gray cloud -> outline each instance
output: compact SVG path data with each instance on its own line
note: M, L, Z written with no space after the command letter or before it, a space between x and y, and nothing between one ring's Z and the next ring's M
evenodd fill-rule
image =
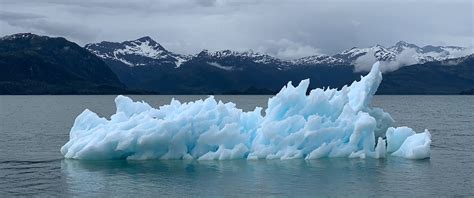
M308 56L319 54L321 54L321 53L320 49L307 45L300 43L294 42L290 40L286 39L281 39L277 41L273 40L267 40L261 47L257 48L257 51L259 51L267 53L267 54L282 58L283 59L293 59Z
M363 1L325 0L259 0L139 0L135 1L117 0L72 0L68 1L58 0L29 1L25 0L2 0L0 4L0 34L4 35L19 32L32 32L49 35L63 36L82 45L91 42L96 42L104 40L115 41L131 40L148 34L171 50L179 53L192 54L205 48L212 50L226 49L241 50L254 49L285 58L310 55L314 53L332 54L354 46L364 47L378 44L390 46L399 40L403 40L417 44L473 46L473 20L472 1L468 0L443 1L439 0L391 0L383 1L367 0Z
M203 6L215 6L217 2L217 0L196 0L197 3Z
M373 64L378 61L377 60L376 57L372 54L375 53L371 50L369 50L366 54L359 57L354 61L355 70L356 72L365 71L370 71L370 68L371 70ZM381 71L383 71L383 66L381 66Z
M87 41L92 39L96 36L95 33L97 33L90 28L81 26L80 24L57 22L49 20L45 16L37 14L24 13L8 12L0 12L0 20L5 24L16 29L19 29L25 32L31 32L53 36L63 36L73 40L82 41Z
M0 11L0 18L5 21L11 21L22 20L26 20L39 19L44 18L44 16L36 14L26 13L20 13L12 12Z

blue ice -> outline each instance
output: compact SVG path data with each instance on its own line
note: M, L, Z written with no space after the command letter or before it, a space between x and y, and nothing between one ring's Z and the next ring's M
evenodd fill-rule
M100 117L95 113L87 109L77 117L71 130L69 140L61 149L61 153L67 158L88 160L121 159L134 160L165 159L227 160L244 158L249 160L264 159L313 159L329 157L369 158L383 158L390 155L411 159L422 159L430 157L431 136L429 132L417 133L407 127L393 128L394 122L390 115L379 108L370 107L371 100L382 80L382 76L377 62L367 75L340 90L334 89L315 89L306 95L310 80L303 80L295 88L290 81L278 94L268 99L268 107L264 110L258 106L254 111L244 112L233 103L224 103L216 100L211 96L204 100L182 103L173 99L170 104L154 108L144 102L134 102L130 98L120 95L115 98L116 112L108 119Z

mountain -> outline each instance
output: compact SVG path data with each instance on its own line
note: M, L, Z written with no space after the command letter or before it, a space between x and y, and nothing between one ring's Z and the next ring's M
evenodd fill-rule
M434 61L439 61L466 56L474 53L473 51L465 48L452 46L435 46L429 45L422 47L402 41L397 42L394 46L386 47L379 45L366 48L359 48L355 47L332 55L316 55L290 60L283 60L264 54L252 51L239 52L228 50L224 50L212 52L204 50L195 55L180 55L169 51L148 36L131 41L125 41L120 43L114 42L105 42L88 44L84 47L100 57L109 62L118 62L131 67L139 66L162 65L173 66L177 69L183 64L192 59L201 59L205 57L210 60L213 65L225 65L230 63L223 60L230 61L233 63L237 60L244 62L250 61L256 64L273 65L280 69L288 69L295 66L308 65L354 65L357 59L363 56L372 56L375 60L389 62L410 58L410 61L404 61L400 64L419 64ZM230 69L225 67L220 67L223 69ZM239 66L235 63L234 66Z
M173 65L178 68L182 63L186 61L188 57L186 56L175 54L167 50L158 43L149 37L145 36L136 40L130 41L125 41L120 43L103 41L104 42L93 44L88 44L84 47L104 60L113 61L117 61L132 67L136 66L151 65Z
M376 60L385 62L402 61L403 66L410 64L420 64L433 61L439 61L466 56L474 53L471 49L467 49L462 47L450 46L434 46L430 45L422 47L402 41L398 41L394 46L386 47L379 45L366 48L360 48L354 47L331 56L325 55L316 55L293 60L294 63L308 65L323 64L338 65L345 64L354 65L357 59L367 55L372 57ZM411 61L404 61L407 59Z
M145 93L137 90L144 90L148 93L171 94L272 94L277 92L289 81L296 83L303 79L311 79L310 88L326 87L339 88L360 78L366 71L357 70L357 62L363 58L378 60L384 63L399 62L404 59L410 59L409 64L396 70L385 73L384 78L379 90L378 94L449 94L470 93L474 88L474 56L464 48L451 46L429 46L421 47L401 41L390 47L378 45L367 48L352 48L333 55L316 55L293 60L284 60L262 53L251 51L238 52L229 50L213 51L204 50L194 55L182 55L169 51L149 37L143 37L136 40L120 42L104 42L88 44L83 48L63 38L54 38L29 34L16 34L0 38L0 94L104 94L127 93Z
M321 65L325 64L330 65L339 65L350 64L350 61L349 61L344 58L337 57L333 56L323 55L315 55L311 56L304 57L290 61L295 65Z
M247 65L238 63L254 63L256 64L276 66L276 68L281 70L286 68L291 65L291 62L282 60L268 55L252 51L252 50L242 52L238 52L229 50L225 50L210 52L208 50L204 50L196 55L191 57L191 59L196 60L204 60L215 66L219 64L229 65L233 65L234 69L238 69Z
M170 52L148 37L118 43L104 42L86 45L85 48L102 58L118 76L123 83L132 88L149 90L163 94L222 94L231 93L236 94L257 93L275 93L290 80L299 81L302 77L311 78L316 82L337 86L341 86L349 82L347 77L342 77L346 75L355 76L350 67L332 68L318 66L309 68L305 66L297 67L290 61L283 60L264 54L252 51L238 52L227 50L216 51L212 52L204 50L194 55L186 56L180 55ZM131 48L138 45L142 49L154 49L152 53L146 53L133 50L122 50ZM174 60L170 61L164 58L180 57L184 59L178 67ZM161 54L161 56L149 56L149 54ZM147 62L150 64L136 64ZM342 78L336 78L339 74ZM337 70L345 70L340 72Z
M356 72L354 66L360 57L367 56L382 62L399 62L406 64L414 65L386 75L387 83L381 87L381 93L388 94L418 93L423 94L431 93L442 94L451 94L460 93L459 89L451 86L457 86L464 88L474 87L469 79L464 79L460 76L450 75L448 67L438 65L445 65L447 61L453 62L458 57L463 57L464 48L458 47L431 46L419 47L413 44L401 41L390 47L378 45L366 48L352 48L333 55L315 55L293 60L283 60L262 53L251 51L238 52L229 50L213 51L204 50L194 55L181 55L169 51L149 37L143 37L133 41L115 42L104 42L86 45L85 48L103 59L118 76L121 81L129 87L149 90L165 94L206 94L213 93L217 94L234 93L240 94L249 93L275 93L285 84L289 81L298 82L303 79L311 78L311 87L331 86L339 88L359 78L365 71ZM460 73L470 72L470 67L457 67L453 68ZM445 86L430 86L445 82ZM439 78L445 74L450 76L444 79ZM434 71L427 71L431 68L425 65L433 66ZM419 86L409 87L410 82ZM425 78L425 83L418 81ZM399 61L404 59L409 59L409 61ZM403 91L399 87L404 87Z
M460 95L474 95L474 88L467 90L465 90L460 92Z
M74 43L70 42L63 38L54 38L27 33L21 33L7 36L0 38L0 94L83 94L106 93L115 93L122 92L125 87L105 63L98 57Z
M393 72L385 73L383 77L383 81L380 86L378 92L380 94L459 94L461 93L468 94L470 90L474 90L474 55L463 57L439 61L435 61L403 67Z
M131 88L144 89L156 91L163 93L207 93L216 92L221 93L225 91L234 90L240 91L242 87L253 82L250 78L238 85L207 90L206 87L216 86L220 84L224 85L223 81L230 80L225 78L226 74L233 70L233 75L241 74L250 71L258 72L280 70L286 69L290 64L290 62L278 59L271 56L251 51L241 52L226 50L211 52L204 50L197 54L193 55L180 55L167 50L149 37L143 37L136 40L126 41L120 43L108 42L103 42L92 44L87 44L85 48L103 59L118 76L121 81ZM214 73L214 76L209 76ZM224 78L217 78L221 76Z

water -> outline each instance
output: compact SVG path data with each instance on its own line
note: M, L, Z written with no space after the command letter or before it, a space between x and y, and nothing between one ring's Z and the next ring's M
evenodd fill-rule
M68 139L68 133L76 116L87 107L102 116L109 116L115 111L113 102L114 96L0 96L0 196L29 196L33 195L46 196L142 196L232 196L313 196L376 196L380 195L395 196L474 196L474 96L376 96L372 105L384 108L397 122L397 126L405 125L420 131L427 127L432 132L432 158L427 160L408 160L392 157L380 160L370 159L331 159L309 160L270 160L248 161L244 160L224 161L183 161L179 160L161 161L92 161L65 160L58 150ZM224 101L232 101L245 110L252 110L256 105L265 107L268 96L216 96ZM155 106L169 103L171 96L132 96L132 98L146 101ZM187 101L201 98L204 96L175 96L178 100Z

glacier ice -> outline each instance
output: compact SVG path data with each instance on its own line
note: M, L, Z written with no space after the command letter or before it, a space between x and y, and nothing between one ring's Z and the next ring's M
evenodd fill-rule
M404 157L410 159L416 159L425 158L428 156L430 156L430 152L431 136L428 130L425 130L425 132L417 134L412 135L406 138L406 139L402 144L397 151L396 151L391 154L395 156Z
M233 104L216 101L212 95L205 100L183 103L173 99L170 104L154 108L144 102L133 102L130 98L123 96L116 96L116 113L108 119L102 117L87 109L77 117L70 132L70 139L61 149L61 153L67 158L89 160L112 159L142 160L151 159L196 159L200 160L253 159L292 159L296 158L313 159L326 157L373 158L382 158L390 155L413 159L430 158L431 136L429 132L417 133L407 127L393 128L394 122L390 115L379 108L368 107L382 79L377 62L367 75L340 90L334 89L315 89L306 95L310 80L303 80L295 88L290 81L277 95L269 99L268 106L263 112L259 106L252 111L244 112Z

